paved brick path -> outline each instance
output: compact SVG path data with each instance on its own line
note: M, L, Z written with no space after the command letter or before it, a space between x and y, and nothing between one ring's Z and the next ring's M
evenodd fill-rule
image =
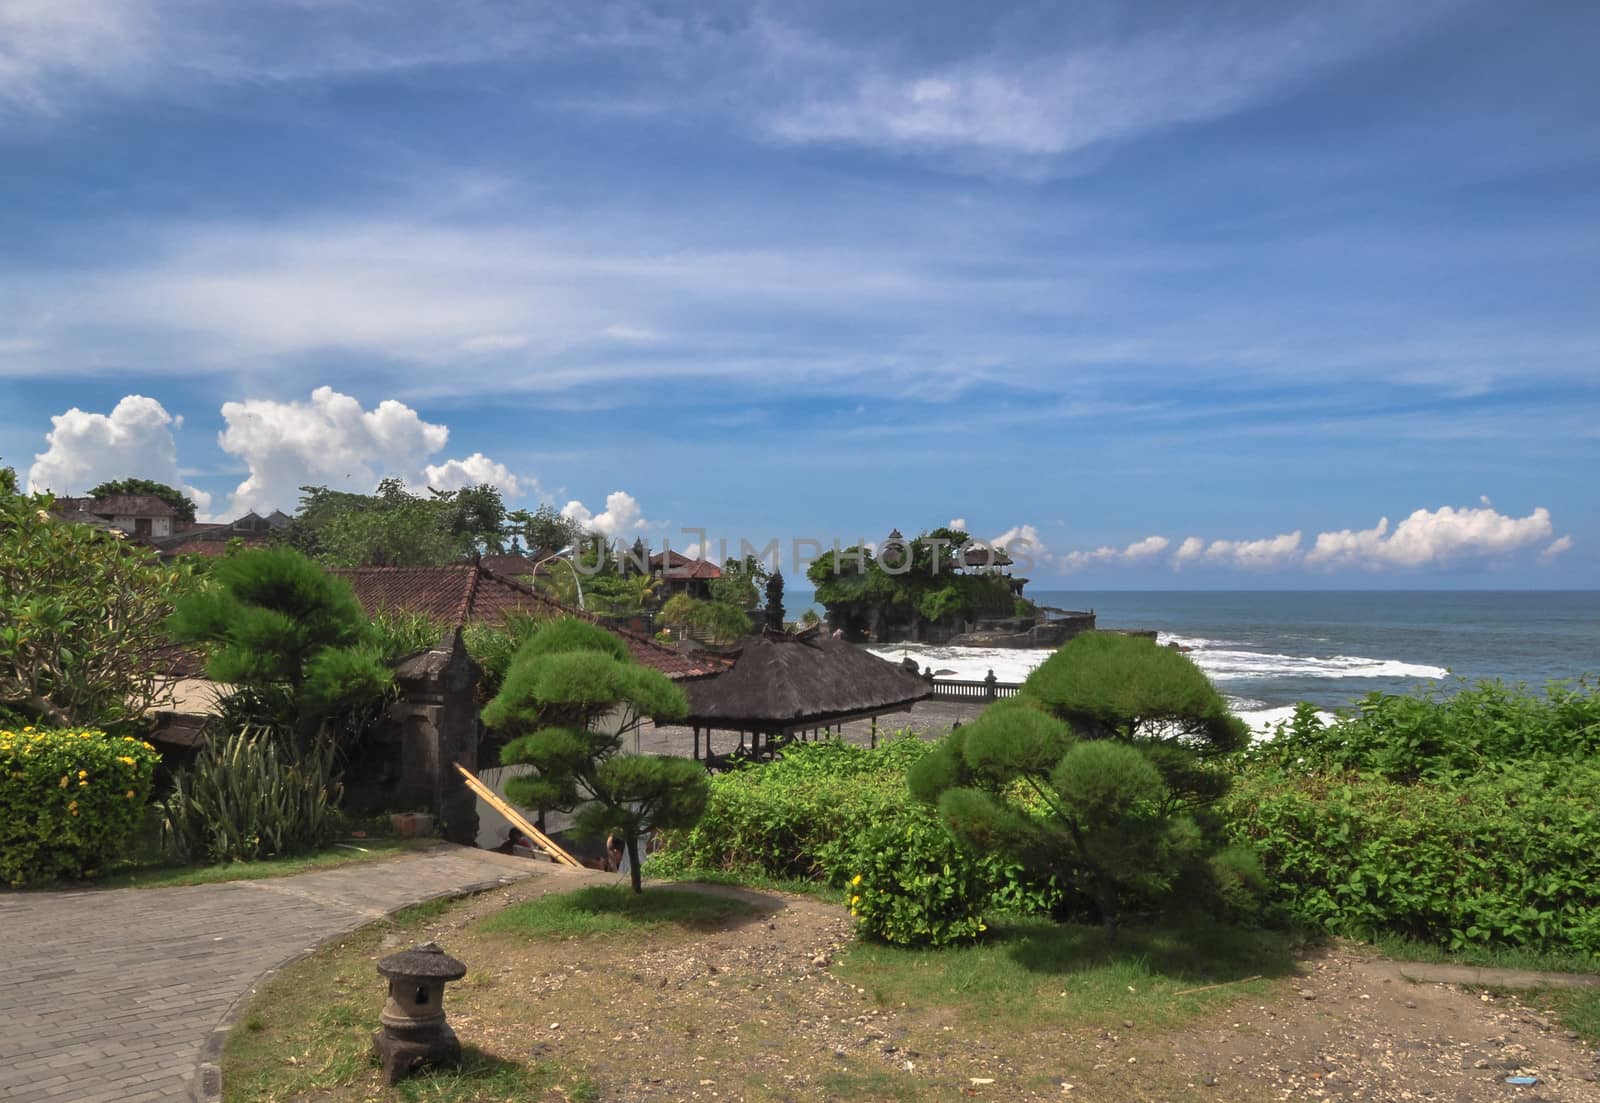
M450 846L387 860L275 879L169 888L0 894L0 1099L22 1103L105 1103L188 1099L202 1045L232 1004L268 969L332 936L364 925L399 907L470 886L537 873L550 868Z

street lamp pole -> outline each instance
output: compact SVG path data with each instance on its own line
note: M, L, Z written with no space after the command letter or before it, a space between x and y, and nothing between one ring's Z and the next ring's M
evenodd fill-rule
M530 571L530 577L535 575L540 566L553 560L559 560L567 564L573 572L577 593L579 610L584 611L585 607L580 575L574 563L561 557L575 550L575 546L570 545L538 561L533 565Z

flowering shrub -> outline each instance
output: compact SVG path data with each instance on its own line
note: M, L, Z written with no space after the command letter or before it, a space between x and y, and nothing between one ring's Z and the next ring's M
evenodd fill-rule
M94 876L127 845L139 822L159 756L149 744L130 737L115 737L96 730L40 730L27 728L0 730L0 881L15 886L56 879Z
M842 847L858 871L847 883L848 903L860 931L875 940L902 946L940 946L975 940L986 928L980 917L990 892L978 860L961 848L933 815L920 809L897 820L875 825Z

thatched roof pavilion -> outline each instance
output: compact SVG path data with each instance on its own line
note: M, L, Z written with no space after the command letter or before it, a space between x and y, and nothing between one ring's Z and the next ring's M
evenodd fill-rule
M710 731L739 731L741 747L747 732L754 738L754 751L765 736L768 746L858 719L875 722L880 715L908 710L931 692L931 687L913 672L814 628L801 634L767 633L747 639L729 671L683 684L690 706L685 723L694 728L694 755L699 758L700 732L706 730L706 759L711 761Z

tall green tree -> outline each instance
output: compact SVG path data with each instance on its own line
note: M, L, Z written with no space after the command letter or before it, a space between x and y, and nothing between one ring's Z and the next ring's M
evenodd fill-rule
M684 626L713 643L729 643L749 633L752 626L750 618L741 608L725 602L701 601L683 593L671 596L663 605L660 614L661 622L669 626Z
M956 838L978 852L1000 854L1079 889L1094 902L1109 937L1114 937L1128 897L1160 904L1190 875L1203 876L1209 860L1223 848L1222 832L1208 808L1226 792L1228 781L1217 761L1243 747L1247 731L1206 678L1184 655L1139 638L1089 632L1074 639L1031 675L1017 700L999 702L952 735L909 771L912 793L933 805Z
M576 544L584 535L580 523L563 516L549 504L541 504L534 512L522 509L507 513L505 529L507 535L520 538L529 556L538 559L554 554L563 548Z
M783 601L784 583L781 571L773 571L767 580L765 589L766 595L766 603L764 609L764 621L766 629L776 632L784 631L785 613Z
M161 656L169 641L164 627L175 600L192 582L187 568L162 564L155 553L94 527L62 521L50 512L51 496L0 493L0 707L53 726L114 726L139 721L147 710L168 694L172 682Z
M301 503L282 541L329 566L426 566L457 562L481 552L499 552L504 546L507 516L499 490L489 484L455 491L412 494L399 479L384 479L373 495L355 494L318 487L302 487Z
M196 517L196 504L179 490L163 483L141 478L126 478L119 480L103 482L90 490L87 495L92 498L98 498L116 495L148 495L153 496L171 506L182 521L194 522Z
M541 624L518 650L498 694L481 713L484 723L509 740L500 753L504 765L530 765L535 772L506 781L507 797L527 807L575 812L575 830L584 837L621 836L628 855L633 891L642 891L639 840L651 829L692 826L704 812L710 790L701 764L677 757L624 754L622 735L644 717L670 721L683 718L688 706L681 690L657 672L633 663L620 638L586 622L566 618Z
M767 580L769 573L767 568L757 556L750 555L740 558L730 558L721 565L721 576L709 583L711 601L730 605L741 610L753 610L758 606L760 588Z
M208 677L256 696L268 713L293 732L302 752L309 750L325 721L380 696L393 681L380 657L380 639L349 586L291 548L250 549L214 563L201 588L179 600L168 625L175 639L206 648Z

